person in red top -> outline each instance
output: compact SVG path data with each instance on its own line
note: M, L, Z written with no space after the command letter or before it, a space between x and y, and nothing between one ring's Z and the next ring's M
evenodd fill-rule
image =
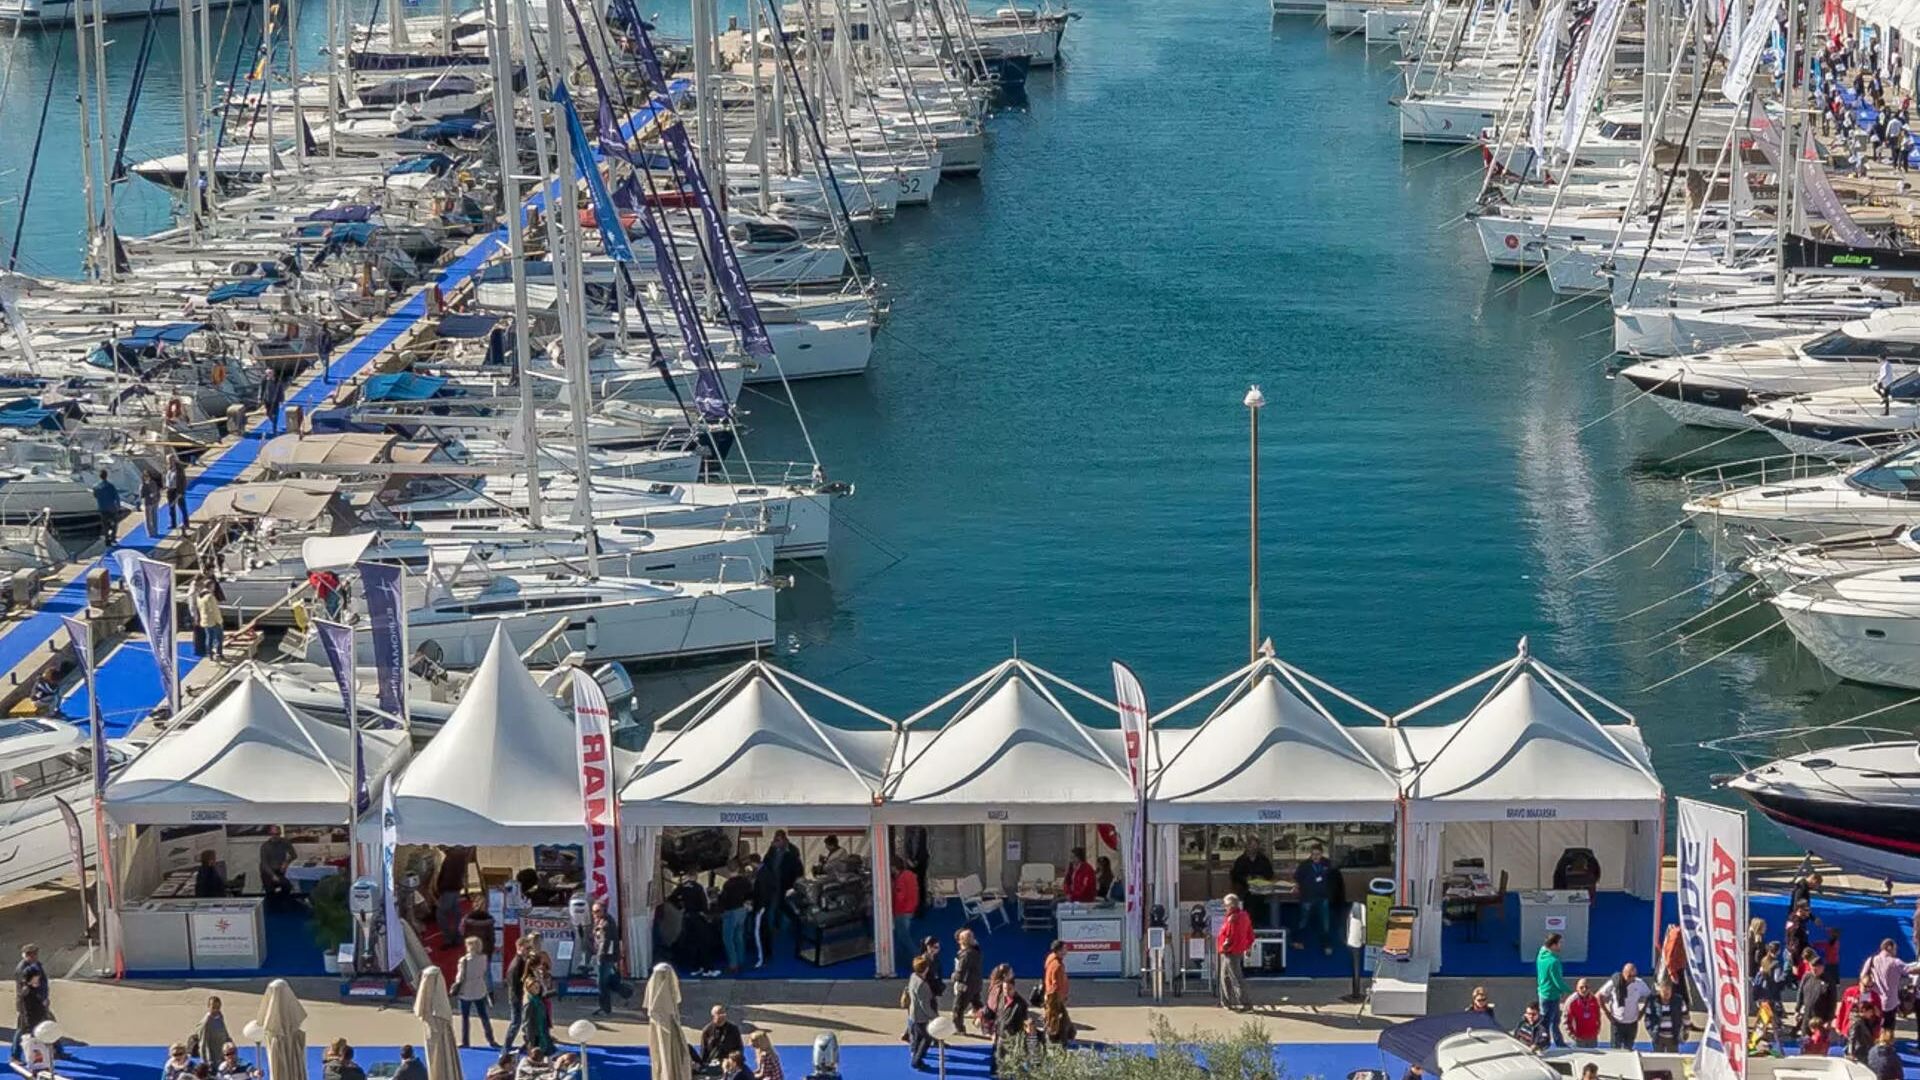
M1216 945L1219 956L1219 994L1221 1006L1234 1011L1245 1011L1248 1007L1244 978L1244 961L1255 940L1250 917L1236 894L1228 894L1224 899L1225 916L1217 936Z
M1574 995L1565 1002L1565 1016L1564 1025L1576 1048L1597 1048L1602 1013L1600 1000L1593 991L1589 980L1583 978L1576 981Z
M891 903L894 931L894 948L903 972L910 970L912 961L917 955L917 939L914 933L913 920L919 901L919 881L904 859L897 855L892 858L893 875L891 889Z
M1097 878L1095 870L1087 860L1084 848L1076 847L1071 850L1071 857L1066 871L1064 887L1065 897L1068 901L1078 903L1091 903L1097 899Z

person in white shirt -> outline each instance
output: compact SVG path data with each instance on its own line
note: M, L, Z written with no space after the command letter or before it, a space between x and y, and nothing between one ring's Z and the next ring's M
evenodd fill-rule
M1639 978L1635 965L1628 963L1601 987L1598 993L1611 1023L1611 1046L1617 1049L1632 1049L1637 1039L1639 1025L1652 991L1646 982Z

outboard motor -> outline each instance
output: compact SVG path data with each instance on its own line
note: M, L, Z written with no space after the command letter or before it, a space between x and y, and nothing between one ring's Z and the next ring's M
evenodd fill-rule
M839 1043L836 1035L831 1032L823 1032L817 1035L813 1043L812 1056L812 1070L804 1080L839 1080L841 1075L838 1067L839 1059Z

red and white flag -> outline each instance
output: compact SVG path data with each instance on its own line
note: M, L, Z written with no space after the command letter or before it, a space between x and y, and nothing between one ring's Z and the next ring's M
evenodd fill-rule
M584 824L587 836L585 851L586 884L589 900L603 903L610 919L618 920L617 883L617 803L614 782L609 707L603 691L589 673L576 670L572 682Z

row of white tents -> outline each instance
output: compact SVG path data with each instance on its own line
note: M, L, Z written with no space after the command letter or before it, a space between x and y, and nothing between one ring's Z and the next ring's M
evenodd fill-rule
M1421 907L1419 954L1440 965L1440 878L1459 860L1477 858L1517 889L1548 885L1554 860L1566 846L1592 847L1604 868L1602 887L1652 899L1657 889L1664 797L1639 730L1630 716L1531 656L1523 643L1516 657L1396 717L1377 712L1278 659L1266 655L1150 719L1144 751L1150 845L1149 901L1174 906L1181 824L1396 822L1401 901ZM1126 866L1137 796L1114 705L1021 659L1010 659L899 722L761 660L743 665L661 718L639 753L619 753L622 881L632 962L647 964L662 829L716 826L820 828L869 833L873 851L888 852L891 826L1115 824ZM499 638L442 728L410 761L399 733L368 732L367 769L374 788L392 771L399 843L525 846L581 842L582 806L572 718ZM351 779L343 728L301 715L255 673L245 669L195 723L168 732L115 776L106 790L105 811L116 824L344 822ZM890 920L875 919L877 973L891 969ZM1343 723L1325 703L1332 698L1363 717ZM875 911L888 907L886 874L875 879Z

